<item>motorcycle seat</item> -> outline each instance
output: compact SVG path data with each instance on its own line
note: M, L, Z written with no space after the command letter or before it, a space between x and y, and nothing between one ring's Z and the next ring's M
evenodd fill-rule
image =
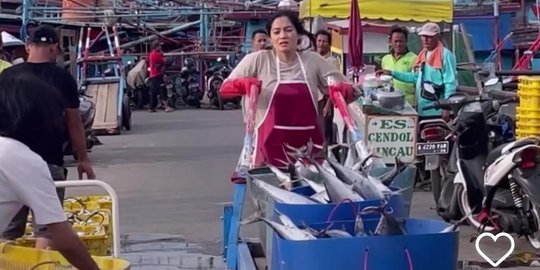
M537 140L533 139L527 139L525 140L521 140L502 144L493 149L488 155L487 159L486 160L486 165L488 166L492 164L495 160L501 156L503 152L508 151L510 152L520 147L531 144L537 144L538 142ZM509 148L507 146L511 145Z
M505 146L509 144L510 143L504 143L506 144L502 144L496 147L489 153L487 158L486 161L486 166L487 166L491 165L494 161L502 155L502 151Z

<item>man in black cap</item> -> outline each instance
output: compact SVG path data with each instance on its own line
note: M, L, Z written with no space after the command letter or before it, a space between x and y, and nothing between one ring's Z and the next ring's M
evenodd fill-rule
M78 167L78 172L80 180L85 173L88 179L95 179L95 175L87 156L85 134L79 110L78 85L74 78L65 70L55 64L59 48L59 37L56 31L48 26L43 25L36 28L28 37L26 46L28 53L27 62L16 65L5 70L1 76L16 76L24 73L28 73L38 80L42 80L56 89L63 98L62 110L65 111L64 116L57 120L66 123L53 136L43 137L37 133L28 135L40 137L39 143L28 145L30 149L42 157L49 166L54 181L61 181L66 180L67 171L64 167L63 152L63 142L70 138L79 162ZM2 236L9 240L16 239L24 234L29 209L25 206L17 214ZM36 248L46 248L50 242L47 238L46 227L35 226L34 229L37 237ZM64 198L64 189L57 189L58 195L62 202Z

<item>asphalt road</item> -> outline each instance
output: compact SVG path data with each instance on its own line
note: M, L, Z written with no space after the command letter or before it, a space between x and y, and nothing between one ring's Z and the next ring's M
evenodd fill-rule
M152 238L173 238L201 256L208 255L204 258L217 268L222 267L218 262L221 249L222 227L220 221L222 213L222 203L232 201L232 188L229 177L238 159L243 138L243 129L239 110L226 111L185 109L169 113L160 112L151 114L144 111L133 112L133 130L118 136L101 136L100 139L105 145L96 146L90 156L99 179L104 180L115 188L120 200L120 214L121 234L128 235L123 244L128 245L130 239ZM426 192L416 192L413 199L412 217L438 218L431 208L433 204L431 194ZM473 233L470 227L461 226L460 260L485 262L475 251L474 244L468 241ZM486 253L494 257L504 254L508 248L508 241L498 240L495 244L485 237L481 245ZM250 237L257 237L256 226L247 226L241 234ZM531 249L523 239L516 240L516 251L526 251ZM136 249L141 250L144 246L124 248L128 254ZM129 260L142 260L139 253L133 253ZM75 191L71 193L97 193L93 190ZM189 269L187 268L158 268L154 266L146 269ZM162 264L156 259L155 265ZM185 260L179 263L190 264ZM169 260L167 264L174 264Z

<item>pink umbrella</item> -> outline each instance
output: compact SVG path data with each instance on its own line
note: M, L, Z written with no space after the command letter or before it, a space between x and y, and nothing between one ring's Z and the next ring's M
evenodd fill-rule
M358 0L351 0L351 6L350 11L348 35L349 37L348 50L351 66L353 69L355 75L363 68L362 58L363 52L363 36L362 23L359 9ZM357 76L354 77L357 78Z

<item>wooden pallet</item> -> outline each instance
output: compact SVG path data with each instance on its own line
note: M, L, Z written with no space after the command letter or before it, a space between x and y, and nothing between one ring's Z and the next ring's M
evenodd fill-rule
M89 95L96 106L96 112L94 122L92 127L97 134L120 134L121 131L120 120L118 116L118 97L119 85L118 81L113 83L93 83L89 85L86 91L87 95Z

